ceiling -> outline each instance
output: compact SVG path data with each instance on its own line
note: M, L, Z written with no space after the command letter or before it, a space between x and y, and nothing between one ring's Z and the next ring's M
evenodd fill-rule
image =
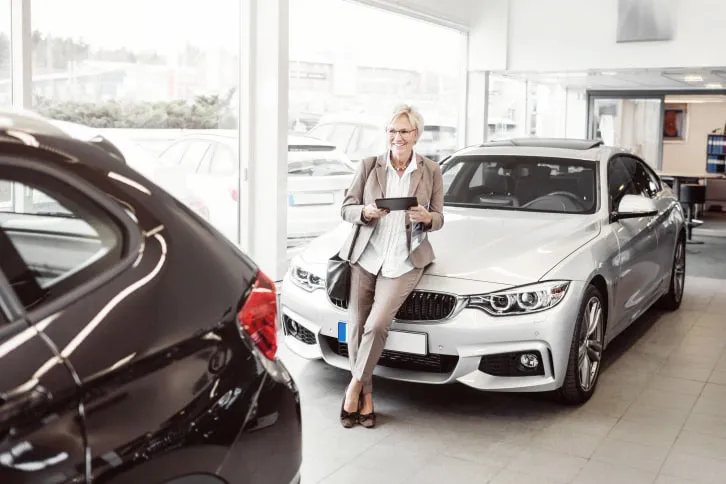
M711 90L726 90L726 66L715 68L689 69L678 68L666 69L654 69L604 70L594 70L575 72L513 72L491 73L494 75L540 83L556 85L569 88L593 90L703 90L707 92Z

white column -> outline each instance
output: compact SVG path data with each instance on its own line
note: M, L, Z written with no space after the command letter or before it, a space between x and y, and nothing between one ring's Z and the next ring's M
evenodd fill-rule
M30 0L12 0L10 5L11 11L11 49L12 105L21 108L31 108L32 102L32 48Z
M287 208L287 146L289 35L289 11L288 0L242 0L241 4L240 129L240 186L239 193L240 247L250 255L265 273L274 280L281 280L286 268Z
M489 72L470 71L468 74L466 122L466 146L483 143L488 140L488 119L489 97Z
M17 108L30 109L32 105L32 49L30 0L11 0L10 6L11 20L10 28L11 56L11 104ZM13 211L20 213L25 213L27 204L32 204L32 191L18 183L13 183L12 191Z

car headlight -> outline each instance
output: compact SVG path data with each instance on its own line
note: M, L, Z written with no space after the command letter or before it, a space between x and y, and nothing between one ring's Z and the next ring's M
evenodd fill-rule
M291 280L300 287L308 291L312 291L318 289L323 289L325 285L324 279L297 265L292 265L290 270L291 272Z
M557 305L564 297L569 286L569 281L550 281L487 294L470 296L466 307L481 309L494 316L508 316L535 313L549 309Z

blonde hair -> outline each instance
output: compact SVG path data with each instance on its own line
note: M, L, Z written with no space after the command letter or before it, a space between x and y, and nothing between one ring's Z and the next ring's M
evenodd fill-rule
M405 115L416 131L416 140L418 140L424 131L424 119L421 113L416 108L411 105L405 104L400 104L395 106L386 125L386 129L398 118Z

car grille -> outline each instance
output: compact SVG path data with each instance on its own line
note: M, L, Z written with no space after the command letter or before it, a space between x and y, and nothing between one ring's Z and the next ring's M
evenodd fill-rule
M283 321L285 333L308 345L312 345L316 344L315 334L286 315L283 315Z
M458 362L458 356L435 354L421 355L385 350L384 350L381 357L377 365L391 368L423 372L447 374L453 372ZM339 356L348 357L348 344L339 342L335 337L323 336L333 352Z
M396 319L400 321L435 321L445 319L451 315L456 308L457 298L452 295L432 292L418 291L414 291L407 299L400 308L396 315ZM331 303L340 309L347 310L349 301L330 298Z

